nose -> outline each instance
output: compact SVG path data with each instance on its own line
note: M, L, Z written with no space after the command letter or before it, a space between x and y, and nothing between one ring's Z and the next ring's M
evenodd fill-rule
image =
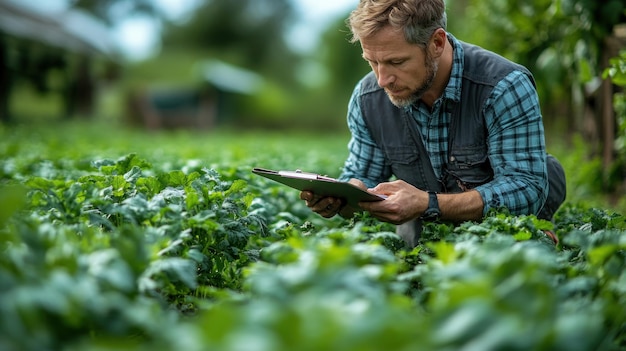
M389 69L383 65L378 65L377 70L377 75L378 85L383 88L384 88L390 85L395 82L395 77Z

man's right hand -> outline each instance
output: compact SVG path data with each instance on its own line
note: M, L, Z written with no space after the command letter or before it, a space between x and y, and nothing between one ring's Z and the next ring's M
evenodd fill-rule
M310 191L302 191L300 194L300 198L305 201L307 207L309 207L312 211L317 213L323 217L330 218L334 216L339 213L344 205L343 201L341 199L333 197L323 197L316 194Z
M305 201L307 207L308 207L313 211L325 218L330 218L338 214L345 218L351 218L357 210L346 204L345 200L333 197L325 197L317 195L310 191L302 191L300 194L300 198ZM352 179L348 182L363 189L367 189L366 185L361 181L357 179Z

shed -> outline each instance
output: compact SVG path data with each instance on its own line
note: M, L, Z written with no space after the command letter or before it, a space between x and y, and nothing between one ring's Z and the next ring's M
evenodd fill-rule
M77 112L88 115L92 112L95 93L95 78L90 75L91 66L96 58L103 58L106 62L117 64L118 49L107 27L96 18L81 10L71 8L66 10L50 12L17 0L0 0L0 87L0 121L9 121L11 117L10 101L12 89L17 81L22 80L34 81L35 85L45 81L45 76L50 69L68 70L67 56L72 55L78 59L73 71L68 73L63 91L65 104L65 115L69 116ZM40 51L44 50L48 53L43 57L33 57L30 52L36 49ZM25 66L24 61L42 60L35 63L36 68Z
M253 72L216 59L211 59L198 62L191 70L197 84L182 86L164 84L147 88L143 91L132 95L129 102L129 116L132 123L142 125L150 129L209 129L232 120L242 111L241 107L247 103L262 90L265 83L261 76Z

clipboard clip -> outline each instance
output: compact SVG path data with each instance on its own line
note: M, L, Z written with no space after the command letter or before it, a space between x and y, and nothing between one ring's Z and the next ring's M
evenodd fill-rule
M321 180L333 182L337 182L338 181L334 178L317 174L315 173L303 172L299 169L295 171L280 171L277 173L281 176L296 178L301 179L317 180Z

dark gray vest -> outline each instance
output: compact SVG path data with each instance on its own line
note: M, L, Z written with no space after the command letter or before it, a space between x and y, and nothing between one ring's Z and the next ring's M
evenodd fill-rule
M457 104L447 99L442 107L451 113L449 131L448 158L441 178L437 178L433 169L419 131L410 113L392 104L383 89L378 86L375 75L371 73L362 81L360 101L363 117L373 139L385 155L386 163L391 167L393 175L422 190L446 193L458 193L488 182L493 179L493 171L489 162L487 146L487 133L482 108L496 84L514 70L519 70L528 76L534 84L532 74L523 66L510 62L502 57L473 45L462 43L464 52L464 62L461 98ZM417 243L422 226L419 219L396 227L399 233L411 247Z

